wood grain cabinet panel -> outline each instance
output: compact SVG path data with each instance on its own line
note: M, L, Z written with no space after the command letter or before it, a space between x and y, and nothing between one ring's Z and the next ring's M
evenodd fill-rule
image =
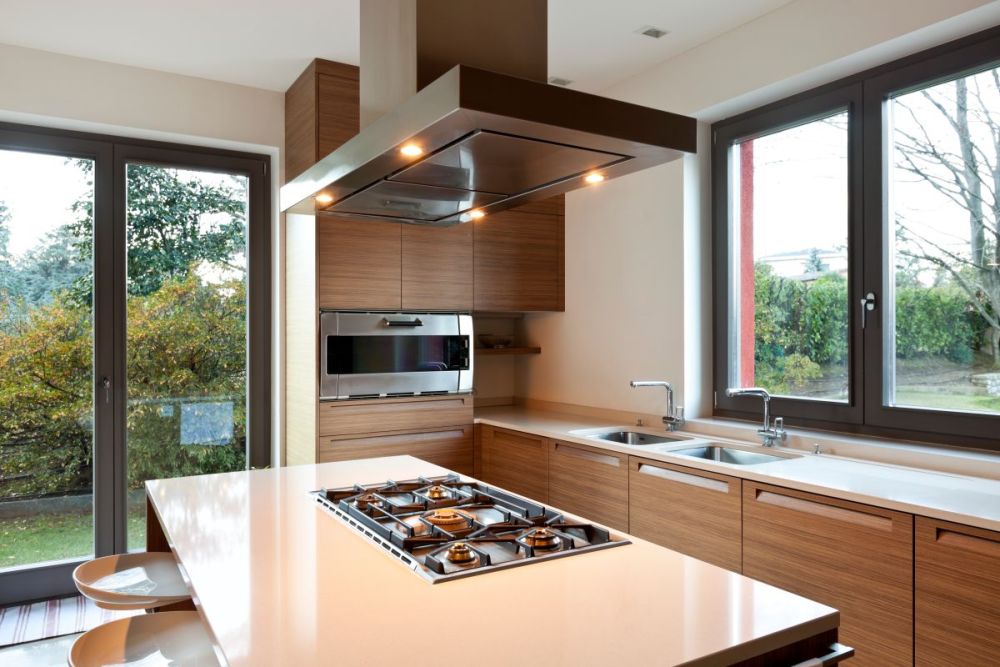
M840 641L857 649L851 664L859 667L874 666L911 665L913 661L913 515L743 480L743 574L833 607L841 612Z
M741 572L741 506L741 479L715 473L630 456L629 467L629 532L636 536L735 572Z
M966 665L1000 664L1000 533L917 516L915 534L915 663L919 667Z
M320 59L314 59L285 93L285 181L290 181L358 133L360 127L359 67Z
M622 531L628 531L629 514L628 497L628 456L575 444L553 441L549 443L548 462L548 503L557 508L577 515L585 519Z
M323 436L376 433L395 431L413 431L443 427L473 425L473 400L471 396L454 396L397 398L339 401L324 401L319 403L319 433Z
M449 227L439 227L412 225L402 225L402 309L407 310L470 311L473 307L473 228L468 223Z
M481 469L483 481L543 503L548 503L548 449L546 439L542 437L483 425L481 432Z
M564 311L564 197L560 196L533 203L484 217L474 223L474 308L481 311Z
M471 475L473 471L473 425L406 433L337 436L321 438L319 450L320 463L387 456L409 455L449 469L464 475Z
M391 222L328 218L319 218L318 223L318 288L320 308L346 310L352 309L401 310L401 252L402 225Z

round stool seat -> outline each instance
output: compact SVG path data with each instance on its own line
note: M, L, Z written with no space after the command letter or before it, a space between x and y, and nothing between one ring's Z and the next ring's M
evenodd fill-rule
M73 644L68 659L69 667L102 667L116 665L141 665L145 667L169 666L174 667L207 667L219 665L209 635L198 612L189 611L146 614L113 621L97 627L81 635Z
M101 607L111 609L148 609L175 603L190 597L176 562L171 553L164 552L145 552L102 557L83 563L74 570L73 579L81 594L93 600Z

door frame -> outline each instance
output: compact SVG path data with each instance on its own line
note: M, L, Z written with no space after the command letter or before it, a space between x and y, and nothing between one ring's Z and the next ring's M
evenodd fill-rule
M271 218L270 155L137 139L0 122L0 149L94 159L94 332L93 385L94 389L93 502L95 557L126 552L127 538L126 440L125 436L126 394L125 341L126 327L126 290L125 163L142 162L172 167L235 172L249 177L247 328L247 462L251 468L271 466L271 279ZM71 572L85 559L72 559L0 570L0 606L74 594ZM111 401L101 401L101 381L105 376L112 381Z

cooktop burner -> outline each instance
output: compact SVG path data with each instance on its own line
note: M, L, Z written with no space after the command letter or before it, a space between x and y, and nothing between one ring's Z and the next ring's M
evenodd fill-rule
M551 509L478 482L464 481L456 475L323 490L313 492L320 505L407 564L416 572L433 583L587 551L629 544L626 540L597 525L576 522Z

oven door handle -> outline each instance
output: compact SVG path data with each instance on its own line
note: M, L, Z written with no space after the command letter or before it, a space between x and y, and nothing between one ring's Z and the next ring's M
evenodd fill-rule
M410 320L398 320L386 318L383 318L384 327L420 327L424 325L421 319L417 318Z

